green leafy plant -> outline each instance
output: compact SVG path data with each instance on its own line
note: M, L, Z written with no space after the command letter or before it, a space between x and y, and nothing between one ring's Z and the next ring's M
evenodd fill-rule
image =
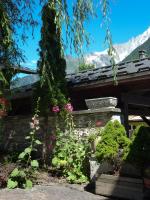
M132 132L131 143L126 147L125 152L124 159L125 161L133 164L137 166L142 168L146 165L150 163L150 129L149 127L139 126L134 130L133 134Z
M60 117L64 117L62 118L65 119L65 131L60 131L62 130L58 127L57 126L56 133L56 142L53 155L52 163L53 169L60 172L62 176L66 177L67 180L71 183L80 183L88 181L86 169L87 165L87 158L89 155L89 146L87 138L85 138L79 137L77 133L75 133L74 128L73 120L71 112L73 108L72 107L69 103L65 105L64 110L62 110L59 114Z
M40 127L39 126L39 118L38 114L39 112L38 107L39 101L38 99L37 108L31 122L30 121L30 126L31 130L29 134L25 139L28 140L29 144L29 146L28 147L24 149L24 151L19 154L18 159L18 167L15 168L11 173L8 180L7 185L8 188L11 189L18 187L25 188L32 188L33 182L32 184L32 179L34 176L34 172L39 168L39 164L38 160L36 160L32 159L32 153L35 151L37 151L37 146L42 144L40 140L36 139L36 134Z
M97 128L92 130L91 130L87 138L90 143L95 141L101 134L102 128Z
M101 138L101 135L100 137L102 129L100 128L98 128L95 130L90 131L90 133L87 138L89 143L90 143L91 148L91 152L93 155L93 157L96 150L96 147Z
M107 123L103 130L102 131L101 135L101 139L98 144L96 148L96 152L95 153L96 157L99 162L106 161L110 162L117 165L117 161L119 165L122 159L123 155L123 151L126 146L130 143L130 140L127 138L125 130L123 126L116 120L113 122L111 121Z
M88 145L87 141L84 140L86 139L79 138L73 133L70 134L69 132L62 132L58 130L57 133L57 140L54 152L54 156L52 162L53 167L57 170L61 170L62 175L66 177L69 182L74 183L80 183L85 182L88 180L85 172L84 165L86 158L88 154Z

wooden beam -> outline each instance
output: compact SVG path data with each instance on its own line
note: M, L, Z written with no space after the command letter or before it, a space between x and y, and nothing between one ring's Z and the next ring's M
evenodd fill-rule
M10 66L10 70L11 69L18 73L32 74L38 74L38 72L34 70L31 70L31 69L27 67L15 66ZM0 63L0 70L4 70L4 71L8 69L9 68L6 68L4 64Z
M141 116L141 117L145 123L149 126L150 126L150 120L148 120L145 116Z
M150 116L150 109L144 109L140 108L142 109L137 109L129 108L128 112L130 116L131 115L145 116Z
M122 94L121 100L124 102L128 101L128 104L133 105L141 106L146 107L150 107L150 97L147 97L139 95L124 94Z
M128 103L126 100L124 103L124 124L128 138L129 136L129 129L128 116L129 115L128 110Z
M30 91L26 91L18 93L14 93L11 97L10 100L20 99L30 97L33 95L33 91L31 89Z

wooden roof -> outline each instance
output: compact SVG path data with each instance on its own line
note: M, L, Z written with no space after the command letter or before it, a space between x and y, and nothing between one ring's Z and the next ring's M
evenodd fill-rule
M112 70L112 66L110 65L111 66L98 67L94 69L89 70L78 73L75 73L67 75L67 81L70 87L84 87L88 86L94 87L97 85L101 85L105 84L106 85L111 82L113 82L113 77L114 75ZM117 64L117 68L116 72L117 76L117 80L121 82L125 81L132 81L134 77L134 79L139 79L144 76L150 75L150 58L146 58L142 59L136 60L130 62L126 62Z

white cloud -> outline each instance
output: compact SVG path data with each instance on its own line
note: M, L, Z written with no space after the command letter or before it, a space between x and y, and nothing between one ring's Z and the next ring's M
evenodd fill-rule
M36 64L37 64L37 60L32 60L31 63Z
M23 62L22 61L21 66L24 67L32 68L32 69L36 68L37 60L32 60L28 62Z

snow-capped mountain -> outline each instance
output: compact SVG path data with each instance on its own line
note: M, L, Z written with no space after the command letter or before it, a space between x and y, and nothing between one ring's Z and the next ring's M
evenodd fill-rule
M145 32L129 40L128 42L120 44L115 44L114 47L116 51L117 55L116 53L115 59L116 63L120 62L121 61L126 57L135 49L141 45L147 40L150 38L150 26ZM86 63L94 64L98 66L105 66L110 64L110 59L107 53L107 48L105 51L101 52L95 52L85 55L85 59Z

